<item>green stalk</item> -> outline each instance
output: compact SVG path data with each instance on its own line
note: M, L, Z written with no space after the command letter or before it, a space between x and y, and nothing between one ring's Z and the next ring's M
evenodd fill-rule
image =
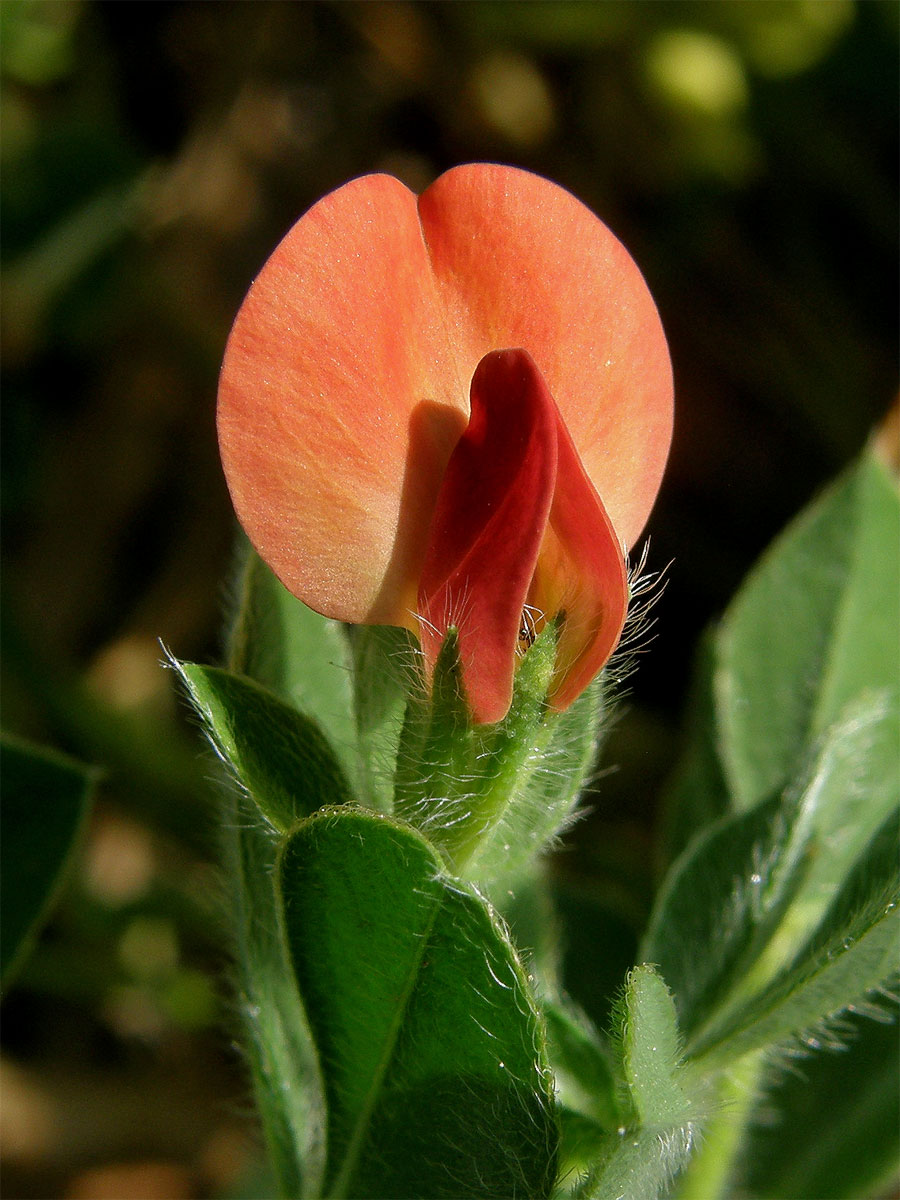
M243 1044L254 1086L262 1130L280 1196L287 1200L317 1196L324 1153L321 1088L314 1050L283 943L274 888L276 844L271 832L263 826L251 803L238 800L224 825L234 919L240 1013L245 1032Z
M324 1094L314 1047L287 953L275 887L276 863L280 842L252 799L236 795L223 813L222 832L233 927L238 999L245 1036L242 1040L254 1088L261 1127L279 1196L284 1200L319 1197L325 1160ZM239 622L230 638L229 667L238 672L246 668L246 644Z
M718 1089L716 1114L703 1123L703 1138L678 1183L675 1193L676 1200L727 1200L731 1194L735 1164L748 1125L756 1106L760 1077L764 1064L764 1053L756 1053L739 1062L721 1078Z

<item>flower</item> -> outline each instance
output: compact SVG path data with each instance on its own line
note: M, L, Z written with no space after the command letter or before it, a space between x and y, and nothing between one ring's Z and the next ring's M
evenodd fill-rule
M403 625L419 633L429 672L447 628L457 626L465 691L475 722L499 721L509 708L517 659L547 620L559 622L557 664L548 699L557 710L568 706L606 662L619 639L629 599L624 554L641 532L659 487L671 437L672 377L665 339L652 298L632 258L605 225L573 196L540 176L505 166L474 163L447 171L419 197L386 174L360 177L323 198L296 223L265 264L238 313L227 347L220 379L217 423L223 465L236 512L256 549L291 592L317 611L346 622Z

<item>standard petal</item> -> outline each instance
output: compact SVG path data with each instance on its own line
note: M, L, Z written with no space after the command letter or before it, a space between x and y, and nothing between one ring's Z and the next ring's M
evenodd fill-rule
M587 471L621 540L631 546L643 527L658 490L670 443L672 416L672 377L666 342L653 300L634 261L608 228L569 192L538 176L515 168L485 164L459 166L442 175L418 200L421 221L451 329L463 355L462 370L471 372L486 352L499 346L521 346L531 353L558 406Z
M490 352L478 365L471 386L471 418L448 463L435 510L419 593L423 653L430 672L448 627L457 626L466 695L475 720L481 724L500 720L509 709L522 614L551 507L556 475L557 416L552 399L531 357L520 349Z
M391 176L368 176L354 181L321 200L291 230L267 262L245 300L230 335L220 380L218 426L222 460L237 515L258 551L295 595L325 614L348 621L413 625L417 585L432 511L444 466L466 421L468 378L461 379L448 339L413 194Z

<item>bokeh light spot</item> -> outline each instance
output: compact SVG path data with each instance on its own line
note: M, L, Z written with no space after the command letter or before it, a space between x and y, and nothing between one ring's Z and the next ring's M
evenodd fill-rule
M725 116L742 110L748 101L748 88L743 66L737 53L725 40L711 33L684 29L667 31L658 35L649 46L645 61L648 78L653 89L672 107L696 111L714 116Z

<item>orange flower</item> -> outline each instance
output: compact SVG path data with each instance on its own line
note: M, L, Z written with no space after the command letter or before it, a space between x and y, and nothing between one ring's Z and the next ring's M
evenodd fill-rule
M466 696L476 722L499 721L509 708L516 661L545 621L559 617L559 645L550 701L559 710L569 705L605 663L619 639L628 601L624 551L640 534L658 490L671 436L672 379L665 339L653 301L633 260L602 222L570 194L539 176L494 164L455 167L417 197L391 176L358 178L316 203L279 244L244 300L230 336L220 379L218 425L222 460L236 511L254 546L292 593L321 613L348 622L400 625L418 632L429 672L447 628L457 626Z

